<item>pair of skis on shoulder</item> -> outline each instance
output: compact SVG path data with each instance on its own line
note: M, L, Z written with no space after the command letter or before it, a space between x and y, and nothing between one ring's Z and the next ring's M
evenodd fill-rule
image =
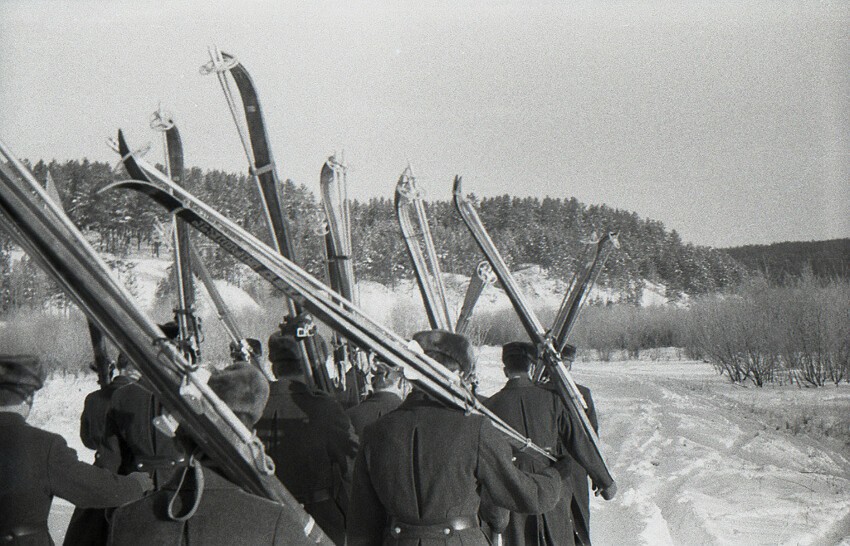
M282 188L270 147L267 130L254 83L244 66L232 55L211 48L210 62L201 67L201 74L216 74L237 129L249 166L249 172L258 187L272 243L283 257L298 262L284 212ZM330 280L342 296L348 299L353 297L354 282L353 267L351 263L351 244L346 202L341 202L336 208L330 201L332 194L331 184L338 178L342 165L330 159L323 167L321 177L328 229L326 235L327 266ZM351 398L350 403L356 403L363 391L362 374L355 374L356 383L350 386L345 383L345 370L338 367L335 374L328 369L329 362L322 353L316 335L316 329L309 316L296 300L289 299L287 303L289 319L298 321L298 327L288 329L297 331L305 380L312 386L337 396ZM361 370L364 355L358 355L351 344L335 335L334 348L337 355L334 361L337 365L341 353L344 360L351 359L358 363ZM241 113L230 84L228 73L235 83L242 103ZM286 320L281 328L287 328Z
M100 191L116 188L128 189L146 194L167 210L185 221L282 291L300 306L363 350L371 352L389 365L401 368L415 387L450 405L472 412L486 415L497 428L516 446L545 459L554 460L551 454L531 442L482 405L457 376L360 310L358 306L243 229L239 226L193 196L133 153L119 131L118 149L126 168L134 180L114 182Z
M164 338L158 326L133 303L132 298L56 202L49 195L28 169L0 141L0 225L63 289L102 333L134 363L169 412L180 417L180 425L231 480L253 493L279 502L287 508L282 517L287 518L288 544L333 544L274 475L274 465L265 453L261 442L207 386L205 372L185 357L177 345Z
M468 333L474 308L485 287L494 283L496 279L488 262L484 261L479 263L470 279L457 321L453 322L448 303L438 256L431 232L421 190L417 184L409 165L402 173L396 186L395 201L396 214L408 254L414 267L414 271L430 326L464 335Z

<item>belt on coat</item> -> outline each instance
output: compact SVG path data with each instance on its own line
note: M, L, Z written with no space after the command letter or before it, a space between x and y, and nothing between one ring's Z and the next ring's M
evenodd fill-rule
M149 473L158 470L183 467L187 466L187 459L184 455L177 458L159 456L151 456L147 457L138 457L134 459L133 466L133 471L147 472Z
M451 536L457 532L480 527L478 521L477 517L465 516L458 516L438 522L427 524L418 523L412 524L404 522L394 517L390 518L389 532L393 538L416 539L443 538Z
M318 503L333 499L333 492L331 488L310 491L302 494L295 495L297 501L301 504L305 505Z
M46 524L20 524L8 529L0 530L0 544L5 543L12 543L16 541L16 539L39 534L47 534L49 537L49 530Z

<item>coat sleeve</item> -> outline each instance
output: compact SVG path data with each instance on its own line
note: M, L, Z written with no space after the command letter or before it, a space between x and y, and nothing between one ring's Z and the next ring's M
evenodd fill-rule
M536 514L546 512L554 508L561 496L561 476L554 468L548 467L539 473L526 472L517 468L512 461L512 450L507 440L500 435L487 419L480 419L477 477L482 486L482 494L494 505L517 513Z
M105 469L96 467L79 461L76 452L68 447L64 439L57 436L51 444L48 459L48 477L51 493L69 501L80 508L105 508L119 506L141 498L144 493L142 487L136 479L130 477L117 475Z
M596 487L604 489L610 486L614 481L608 470L596 455L596 450L590 438L585 434L579 417L573 407L564 405L564 409L567 411L566 418L571 422L571 434L562 437L564 441L564 447L573 459L585 469ZM592 426L595 419L591 419ZM591 407L590 401L587 406Z
M339 467L339 477L341 484L343 500L347 500L351 492L352 483L351 483L355 457L358 453L359 441L348 415L343 411L341 407L335 404L334 414L330 420L331 424L330 437L327 444L329 458Z
M354 467L352 489L346 521L346 545L351 546L371 546L382 543L383 535L387 520L387 513L377 494L372 482L368 466L367 454L368 446L363 446L357 456Z

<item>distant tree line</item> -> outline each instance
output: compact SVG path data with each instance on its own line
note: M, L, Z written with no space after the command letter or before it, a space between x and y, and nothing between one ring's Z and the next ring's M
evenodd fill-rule
M824 279L850 279L850 238L823 241L801 242L784 242L767 245L749 245L725 249L723 250L751 271L758 272L774 284L786 284L794 281L809 272L817 278Z
M635 213L600 205L586 205L573 198L524 198L504 196L479 199L471 196L485 225L511 268L534 263L554 275L568 280L582 260L591 236L608 231L618 231L622 248L611 255L599 282L624 294L626 301L638 302L646 280L664 284L672 297L709 293L740 284L746 270L735 258L735 253L683 242L676 230L667 230L660 221L641 218ZM111 164L76 160L61 162L38 162L30 165L37 179L45 181L48 170L56 182L63 206L72 220L101 251L120 259L163 243L160 226L168 225L169 218L146 197L124 191L96 192L102 185L126 175L114 173ZM351 211L355 267L359 278L390 284L413 275L397 223L389 186L387 198L352 202ZM269 240L257 190L248 176L190 167L185 174L184 186L192 193L263 240ZM324 275L321 204L307 187L288 180L284 184L285 203L299 264L318 276ZM450 202L436 201L426 204L443 271L470 275L482 257ZM5 233L0 236L0 309L17 306L26 298L12 281L9 265L9 239ZM214 276L237 282L244 272L234 260L199 236L195 238ZM27 288L33 297L43 297L37 290Z

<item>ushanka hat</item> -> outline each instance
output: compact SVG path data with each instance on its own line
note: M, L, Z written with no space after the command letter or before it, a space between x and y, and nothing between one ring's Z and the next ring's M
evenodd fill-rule
M208 385L247 427L251 428L260 419L269 397L269 384L261 372L253 366L243 363L237 363L217 372L213 373L209 380Z
M37 356L29 355L0 355L0 389L16 392L24 399L42 387L47 374Z
M537 349L531 342L525 342L513 341L502 346L502 362L508 370L524 372L528 370L531 365L537 359Z
M453 372L459 370L464 374L469 374L472 370L475 359L474 351L472 345L464 336L447 331L438 329L418 332L411 338L417 342L426 354L433 357Z

